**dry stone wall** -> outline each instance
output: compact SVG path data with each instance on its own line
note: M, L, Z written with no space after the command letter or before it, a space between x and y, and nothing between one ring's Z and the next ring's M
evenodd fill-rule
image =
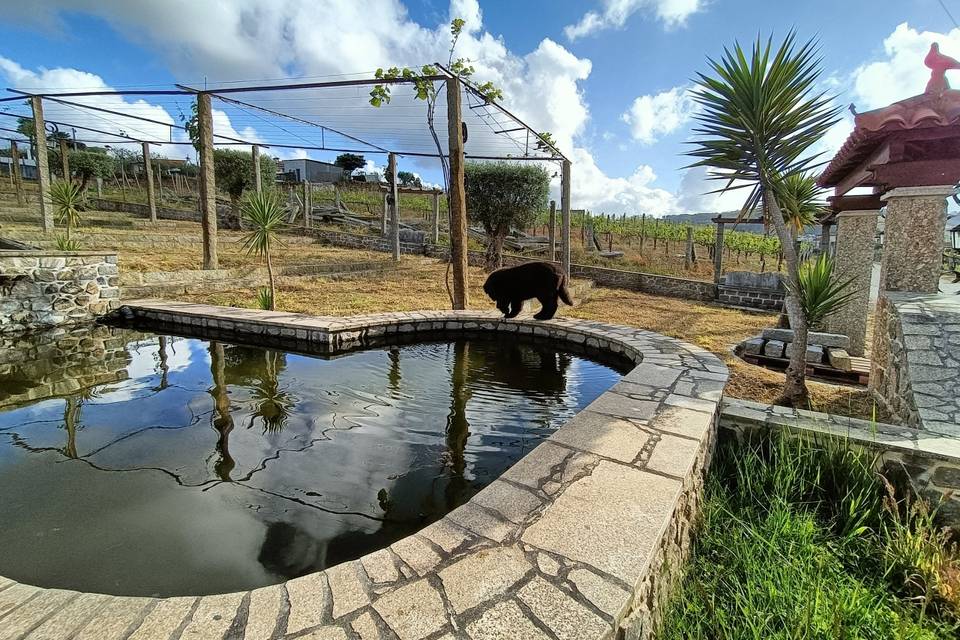
M120 300L119 277L116 254L89 252L51 252L39 251L0 251L0 335L33 331L88 322L116 307Z

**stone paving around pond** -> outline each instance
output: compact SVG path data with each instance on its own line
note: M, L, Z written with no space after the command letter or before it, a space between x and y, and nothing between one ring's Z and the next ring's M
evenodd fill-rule
M623 355L637 364L631 372L466 504L416 534L360 559L281 584L244 593L160 599L119 597L38 588L0 578L0 639L148 640L309 638L314 639L555 639L648 638L658 622L661 606L687 554L713 444L727 370L717 357L702 349L652 332L577 320L504 320L487 313L446 311L382 314L350 318L327 318L160 301L137 301L120 309L129 316L163 325L170 332L228 332L241 342L271 338L340 349L365 347L381 339L430 331L489 331L554 339Z

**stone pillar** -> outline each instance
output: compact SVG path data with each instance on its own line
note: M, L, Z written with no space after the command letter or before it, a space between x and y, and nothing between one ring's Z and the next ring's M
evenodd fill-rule
M835 276L843 281L852 279L852 286L857 292L841 310L827 318L825 322L827 332L847 335L850 340L849 354L860 357L864 356L872 271L874 259L874 242L877 226L878 210L854 210L841 212L837 216L838 222L835 257Z
M200 93L197 96L197 110L199 130L199 147L200 173L199 182L203 251L203 269L218 269L217 244L217 229L218 225L215 182L212 111L210 94Z
M42 105L42 100L40 96L32 96L30 100L33 112L35 136L36 154L35 158L38 180L40 211L42 228L45 233L53 232L54 227L54 220L53 205L49 194L50 184L49 165L46 134Z
M940 277L947 206L946 198L956 193L956 187L948 186L902 187L892 189L883 196L886 206L885 236L880 283L880 291L900 291L924 293L937 293Z
M146 177L147 197L150 219L152 223L157 223L157 210L154 186L154 180L152 170L152 163L150 153L149 143L143 141L142 146L142 152L144 160L144 165Z

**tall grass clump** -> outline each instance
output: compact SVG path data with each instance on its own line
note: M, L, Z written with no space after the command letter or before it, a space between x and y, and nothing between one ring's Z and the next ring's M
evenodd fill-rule
M775 434L739 444L728 443L719 449L706 489L703 518L686 576L664 615L661 637L669 639L874 638L934 639L955 637L960 630L960 610L957 606L958 554L935 524L934 509L921 500L901 496L877 473L874 455L848 445Z

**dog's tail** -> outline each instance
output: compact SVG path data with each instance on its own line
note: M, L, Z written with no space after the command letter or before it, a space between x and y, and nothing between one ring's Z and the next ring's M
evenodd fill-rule
M574 304L566 285L567 283L567 278L565 274L561 276L558 291L559 297L566 305L573 306Z

